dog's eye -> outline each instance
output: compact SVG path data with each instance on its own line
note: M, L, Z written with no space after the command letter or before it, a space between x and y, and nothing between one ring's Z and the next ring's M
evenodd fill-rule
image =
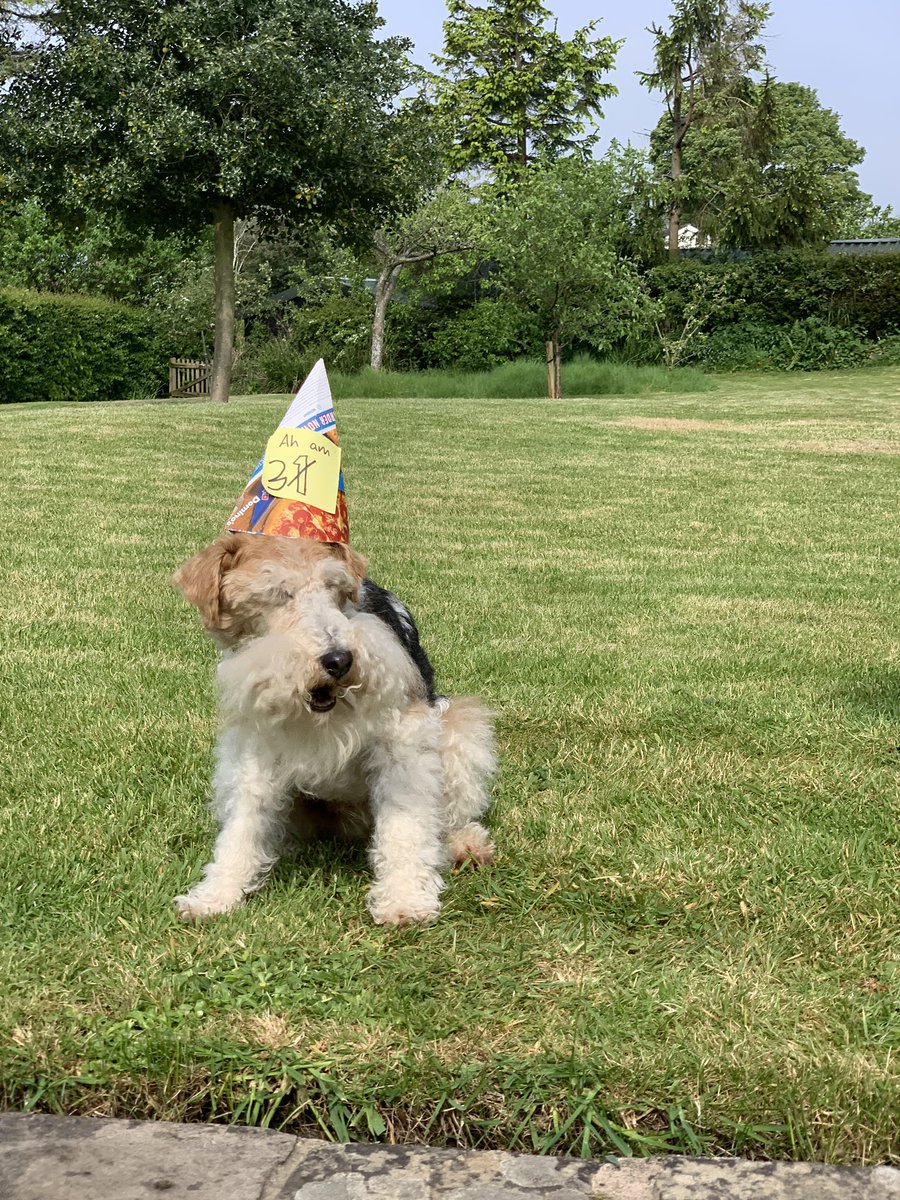
M295 593L289 589L279 588L276 594L277 603L286 603L290 601L294 598Z

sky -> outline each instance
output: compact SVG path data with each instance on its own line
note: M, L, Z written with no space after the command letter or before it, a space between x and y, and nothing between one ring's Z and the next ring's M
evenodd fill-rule
M861 185L879 205L890 205L900 214L900 103L898 99L900 6L896 0L774 0L772 17L766 27L765 46L772 75L782 82L794 81L815 88L822 104L840 114L842 130L866 149L866 158L857 169ZM587 0L542 0L558 20L559 33L568 38L574 30L600 17L598 33L624 40L612 78L620 94L606 102L600 147L614 139L643 147L661 112L662 96L646 92L633 72L652 69L652 38L645 28L654 23L665 25L671 9L670 0L631 0L624 2L591 3ZM377 0L385 34L407 36L415 45L414 60L432 68L431 54L441 52L446 8L442 0Z

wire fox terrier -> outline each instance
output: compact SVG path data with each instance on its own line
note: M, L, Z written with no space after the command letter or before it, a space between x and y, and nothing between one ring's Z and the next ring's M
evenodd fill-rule
M366 577L367 561L347 545L229 532L183 565L172 580L198 611L205 628L224 653L217 672L224 726L217 742L212 805L221 824L212 859L198 884L175 901L181 918L190 920L233 909L263 886L273 866L294 841L324 833L369 840L374 878L366 902L376 924L428 922L439 913L444 870L453 862L489 863L494 849L479 819L489 806L488 785L496 766L490 715L477 698L436 696L432 670L407 607Z

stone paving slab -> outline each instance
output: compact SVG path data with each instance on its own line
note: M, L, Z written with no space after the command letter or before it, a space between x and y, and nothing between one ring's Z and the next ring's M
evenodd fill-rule
M0 1200L163 1200L259 1200L269 1177L294 1151L298 1138L269 1131L222 1126L0 1113Z
M336 1145L273 1132L232 1127L48 1116L0 1113L0 1199L5 1200L328 1200L609 1200L900 1200L900 1171L886 1167L867 1168L668 1157L614 1163L406 1146Z

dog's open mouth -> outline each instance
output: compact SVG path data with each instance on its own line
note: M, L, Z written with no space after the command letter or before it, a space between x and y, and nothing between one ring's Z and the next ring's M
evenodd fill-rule
M312 689L309 693L308 706L311 711L317 713L322 713L327 712L334 708L336 703L336 697L331 687L327 686L323 686Z

